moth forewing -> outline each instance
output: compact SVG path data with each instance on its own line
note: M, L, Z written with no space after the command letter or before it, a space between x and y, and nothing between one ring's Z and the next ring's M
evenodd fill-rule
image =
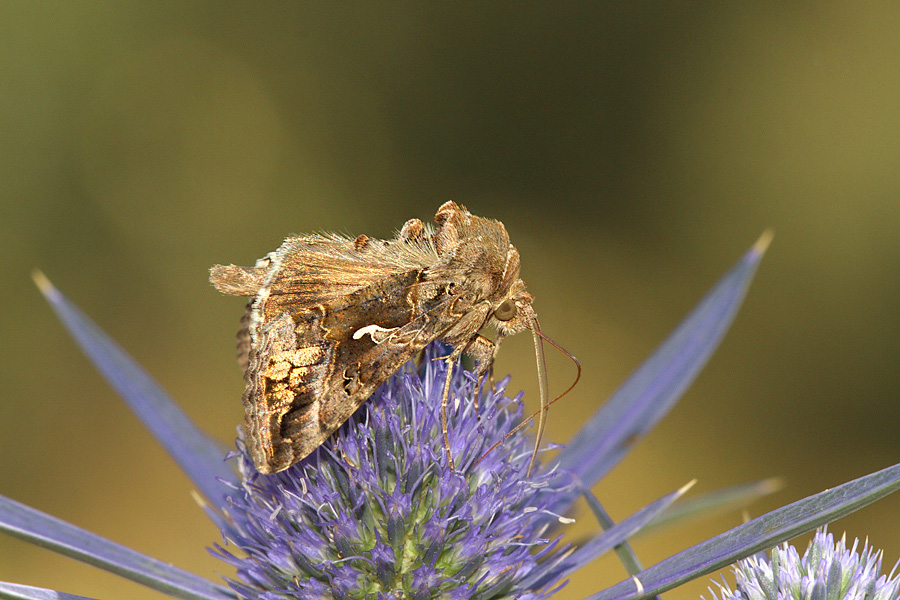
M393 240L376 240L363 235L353 239L334 236L292 236L253 267L213 266L209 279L222 293L251 297L238 337L245 368L245 427L247 446L259 472L276 473L304 458L326 440L386 379L432 341L441 340L452 347L443 394L442 421L448 460L453 464L447 430L447 403L453 361L463 352L475 356L480 377L491 369L497 346L477 333L488 321L498 323L498 340L526 328L537 329L531 298L519 276L519 256L501 222L475 216L453 202L446 202L436 212L434 229L415 219L408 221ZM534 337L541 382L542 411L546 406L546 379L540 342Z

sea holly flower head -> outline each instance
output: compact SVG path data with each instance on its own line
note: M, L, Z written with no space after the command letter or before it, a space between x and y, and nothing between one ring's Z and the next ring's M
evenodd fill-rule
M312 455L285 471L269 476L258 475L239 438L239 465L243 482L231 498L227 512L233 518L225 536L240 552L218 545L215 553L237 568L237 579L230 584L244 598L473 598L547 598L557 587L558 576L540 582L540 589L530 589L522 580L556 561L566 549L541 536L548 519L559 522L548 508L557 495L572 488L571 477L552 471L525 477L530 459L530 442L523 429L508 435L521 419L521 401L504 397L505 380L493 392L484 386L479 411L474 410L475 376L456 367L452 380L452 396L460 399L451 410L448 434L456 469L449 467L442 434L440 409L447 362L435 358L448 354L442 345L432 345L418 368L411 362L388 380L350 421Z
M733 568L736 581L733 590L726 582L718 583L721 600L822 600L830 599L851 600L896 600L900 594L900 574L896 574L897 564L889 574L881 574L882 551L873 549L865 542L861 551L857 551L858 539L848 549L845 537L835 542L832 535L825 528L818 530L801 558L795 547L786 543L771 550L769 556L757 555L739 561ZM710 590L715 599L717 594Z

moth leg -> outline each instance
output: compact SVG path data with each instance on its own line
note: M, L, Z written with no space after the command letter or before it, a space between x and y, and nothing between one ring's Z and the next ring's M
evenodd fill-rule
M488 375L492 391L494 387L493 372L493 363L496 356L499 345L499 341L495 343L480 334L476 334L469 342L463 351L468 355L474 358L476 362L476 368L477 382L474 397L474 405L477 413L479 409L479 394L485 375Z
M455 360L458 353L455 352L446 358L447 366L447 374L445 379L441 405L441 418L442 432L449 465L451 470L455 470L454 463L450 447L450 443L448 429L448 409L447 411L450 384Z
M492 392L495 387L495 383L493 375L493 370L494 362L496 358L499 351L499 347L502 340L504 336L499 334L496 339L493 343L493 354L491 358L490 365L488 371L489 380L491 387Z

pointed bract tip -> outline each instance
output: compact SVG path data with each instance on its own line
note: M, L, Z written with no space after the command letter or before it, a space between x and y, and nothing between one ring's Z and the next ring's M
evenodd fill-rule
M643 595L644 591L644 587L642 583L638 578L636 575L632 575L632 580L635 584L636 590L638 596Z
M695 478L687 483L678 490L678 495L681 496L683 495L696 484L698 480Z
M774 236L774 230L770 228L764 231L752 247L752 252L761 257L764 254L771 243Z
M58 293L56 289L47 277L38 269L34 269L31 274L35 284L43 295L49 300Z
M760 481L760 492L763 494L770 494L782 490L786 484L785 478L776 476Z
M192 498L195 502L201 509L205 509L209 507L209 503L195 490L191 490L190 494Z

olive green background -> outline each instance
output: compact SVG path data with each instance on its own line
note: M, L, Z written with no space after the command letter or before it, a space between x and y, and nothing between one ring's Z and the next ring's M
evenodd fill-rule
M674 412L597 489L616 520L696 477L698 492L777 474L786 478L785 490L749 508L751 516L900 461L900 376L900 5L845 3L650 3L330 4L13 2L4 4L0 44L0 255L2 259L0 493L209 578L230 570L203 549L220 539L190 496L191 485L84 359L30 282L30 271L38 267L142 363L209 433L230 444L240 417L241 378L232 356L241 300L218 295L207 283L207 268L216 262L250 264L291 233L321 231L388 236L408 218L431 219L437 206L451 199L505 223L522 256L523 272L545 331L583 361L583 383L551 411L548 440L564 443L767 227L777 233L743 309L720 350ZM149 590L5 536L0 537L0 578L100 598L158 598ZM887 499L831 526L886 548L886 564L900 557L899 497ZM742 521L737 511L640 538L635 549L647 565ZM510 374L532 408L536 384L530 338L506 341L497 372ZM617 561L604 559L582 571L558 597L577 599L625 576ZM570 362L551 354L551 386L561 390L574 375ZM709 583L706 577L665 597L696 599ZM572 537L594 531L591 517L581 512Z

